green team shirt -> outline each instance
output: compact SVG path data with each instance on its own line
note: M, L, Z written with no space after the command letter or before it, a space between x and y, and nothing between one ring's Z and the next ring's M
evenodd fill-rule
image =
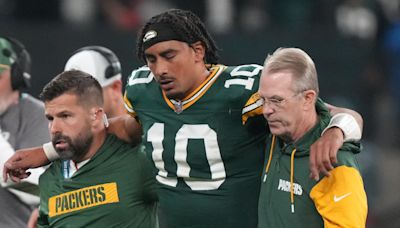
M319 122L300 139L296 142L287 144L276 136L274 144L270 143L273 137L272 135L267 139L268 143L267 152L273 152L269 160L270 153L266 153L259 203L259 228L279 228L292 227L317 228L324 227L324 222L323 217L317 210L316 206L319 200L313 200L310 196L310 192L319 182L309 178L309 157L310 147L316 140L320 138L322 132L328 125L331 117L322 100L318 100L316 108L318 113ZM362 194L365 194L362 185L350 186L352 182L357 182L361 179L360 174L354 176L348 170L353 170L358 173L358 162L353 154L361 152L359 143L344 143L337 154L338 162L334 170L342 170L345 167L351 167L344 172L340 171L342 176L337 176L337 181L330 186L324 184L323 188L330 200L323 206L329 209L326 216L333 225L329 226L325 223L325 227L361 227L363 226L356 226L357 223L348 223L343 226L340 220L344 220L343 217L350 216L357 217L365 212L357 212L358 204L363 205L364 202ZM342 205L345 201L339 203L334 201L334 194L340 195L348 192L352 192L352 196L347 199L355 197L354 205L346 205L352 212L346 212ZM293 189L294 197L293 212L291 206L291 195L290 191L291 181L291 169L293 165ZM291 163L291 155L295 152L293 163ZM332 178L338 174L330 171ZM270 166L267 165L270 159ZM322 181L327 178L321 178Z
M144 154L123 142L113 135L108 135L103 145L92 158L69 178L64 178L64 161L55 161L40 178L39 183L40 190L39 227L131 227L157 227L156 214L157 200L153 170L150 163Z
M260 185L260 177L264 154L266 127L261 108L262 104L258 94L259 79L262 67L258 65L247 65L232 67L217 65L210 68L210 77L183 101L179 102L166 98L148 67L143 67L133 72L127 83L125 95L125 104L128 111L131 115L138 119L142 126L143 134L142 142L147 155L153 162L158 171L156 178L159 184L159 219L161 227L257 227L257 203Z

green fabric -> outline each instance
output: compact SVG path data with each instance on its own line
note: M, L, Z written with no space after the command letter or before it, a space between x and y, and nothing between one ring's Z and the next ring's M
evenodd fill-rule
M270 147L272 136L269 136L267 149L261 186L259 205L259 212L258 219L260 228L268 227L296 227L319 228L324 226L322 218L318 213L313 202L309 196L311 190L318 182L309 178L309 151L310 147L320 136L323 130L329 123L331 116L321 100L319 100L316 107L320 119L317 125L309 131L300 139L296 142L285 145L283 141L276 137L275 146L271 163L268 174L265 180L265 169L269 156ZM337 166L344 165L358 169L358 164L354 154L360 152L360 145L357 143L345 143L340 149L337 156L338 160ZM290 178L290 156L294 148L296 148L294 163L294 199L295 213L291 213Z
M0 73L1 73L6 69L8 69L4 66L12 66L10 65L14 62L13 58L15 59L16 54L15 53L10 42L9 41L5 39L0 37ZM9 51L12 57L4 55L3 49L4 51L5 49Z
M108 135L105 142L96 154L70 178L64 179L62 172L62 161L55 161L40 178L39 183L41 196L39 223L40 227L118 227L156 227L156 211L157 201L154 176L150 163L143 153L118 139L112 135ZM119 200L119 202L94 206L63 214L49 217L49 199L50 197L92 186L100 185L108 183L116 183ZM90 205L92 203L106 199L107 194L98 189L93 195L79 198L79 202L77 195L73 198L69 197L69 203L62 204L62 209L71 208L78 204Z
M225 228L244 227L251 228L257 226L257 205L260 183L260 177L264 153L266 130L265 120L260 116L251 119L243 126L242 121L242 110L250 96L257 92L260 73L260 66L250 65L249 66L229 67L222 72L207 92L191 106L179 114L169 107L163 97L158 83L153 79L148 68L134 71L126 86L126 94L134 109L142 126L143 132L143 146L148 156L160 171L157 176L160 187L159 195L160 201L159 205L160 210L159 217L161 227L214 227ZM243 85L238 84L226 86L230 79L238 79L242 82L251 82L247 88ZM202 187L217 184L216 188L208 190L196 190L195 184ZM234 69L237 76L230 76ZM137 79L141 79L143 83L138 83ZM217 185L219 179L223 184ZM221 177L224 172L226 177Z

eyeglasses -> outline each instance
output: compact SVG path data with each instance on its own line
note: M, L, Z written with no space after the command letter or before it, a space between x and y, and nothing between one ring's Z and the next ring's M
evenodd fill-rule
M288 98L283 98L278 96L274 96L271 98L264 98L263 101L263 106L268 105L270 108L279 109L283 108L286 103L288 100L293 98L304 92L304 90L293 95Z

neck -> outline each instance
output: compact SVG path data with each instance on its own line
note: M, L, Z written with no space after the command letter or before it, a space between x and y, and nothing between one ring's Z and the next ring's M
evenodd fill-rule
M202 67L194 71L196 76L193 80L195 80L195 83L194 83L192 88L180 97L176 97L174 100L178 101L182 101L194 91L205 81L206 81L209 76L211 72L204 66L206 65L202 65Z
M20 96L20 92L17 90L15 90L5 96L6 97L0 98L4 100L5 101L0 101L4 104L2 105L4 110L4 111L11 107L11 106L15 105L19 103Z
M124 107L124 103L123 98L121 95L116 102L113 109L111 110L110 111L107 115L108 118L111 118L119 116L124 115L127 113L125 108Z

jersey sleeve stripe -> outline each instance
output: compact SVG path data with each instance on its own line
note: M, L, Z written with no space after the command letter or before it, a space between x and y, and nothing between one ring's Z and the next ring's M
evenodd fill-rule
M247 122L248 118L260 115L262 115L262 110L263 102L260 97L258 93L259 92L256 92L250 97L245 106L242 110L242 121L244 125Z
M131 103L127 97L126 92L125 93L123 98L124 100L124 106L128 113L129 114L134 117L136 117L136 112L135 112Z

